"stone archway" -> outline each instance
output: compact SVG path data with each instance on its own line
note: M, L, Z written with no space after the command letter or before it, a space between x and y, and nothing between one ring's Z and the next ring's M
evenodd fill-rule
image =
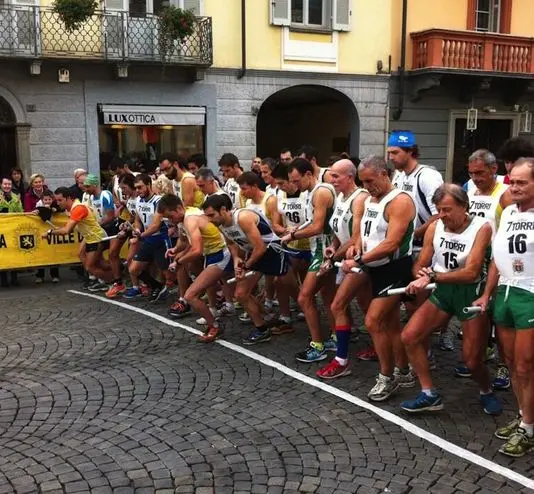
M270 156L277 159L281 148L289 148L294 151L303 144L310 144L317 148L319 163L324 164L331 155L346 152L352 155L358 155L360 134L358 113L354 104L346 95L332 88L318 85L299 85L283 89L269 96L263 103L257 115L256 137L257 155L263 157Z

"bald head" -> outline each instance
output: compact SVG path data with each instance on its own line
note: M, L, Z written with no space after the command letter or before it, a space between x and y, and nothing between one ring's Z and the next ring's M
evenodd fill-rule
M351 160L347 159L342 159L335 162L330 169L330 171L336 173L340 175L348 175L353 178L356 177L357 170L355 166Z

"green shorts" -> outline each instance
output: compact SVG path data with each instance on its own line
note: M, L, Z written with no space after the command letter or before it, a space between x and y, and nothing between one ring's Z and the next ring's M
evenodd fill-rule
M500 285L497 290L493 305L493 319L496 325L507 328L519 330L531 329L534 328L534 293L527 290L516 287L511 287Z
M471 320L480 314L464 314L463 308L471 306L473 301L480 297L483 290L483 282L468 284L438 284L437 287L429 297L429 301L442 311L457 317L458 320L462 321Z

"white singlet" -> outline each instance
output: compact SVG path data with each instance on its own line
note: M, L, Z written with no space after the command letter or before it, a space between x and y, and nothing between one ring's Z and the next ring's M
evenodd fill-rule
M321 249L321 256L323 247L330 245L331 235L331 231L329 221L333 211L333 206L328 209L323 230L323 233L309 238L311 253L316 253L318 249ZM313 199L316 192L319 188L325 188L330 191L335 203L335 189L331 184L318 182L313 188L312 190L307 193L306 201L305 218L305 225L313 223L314 211Z
M363 253L371 251L386 239L387 232L389 224L385 218L385 209L390 202L399 195L405 192L394 188L377 203L371 202L372 198L370 195L365 201L365 209L361 221L360 227ZM374 267L387 264L393 260L402 258L412 254L412 245L415 226L415 219L405 233L398 249L393 255L368 263L369 266ZM410 194L406 193L410 198Z
M136 213L140 220L143 226L144 231L153 223L154 219L161 196L157 195L154 195L146 201L144 198L138 197L136 199L136 208L135 206ZM158 231L152 235L158 235L162 232ZM163 229L164 222L162 226Z
M345 200L344 196L340 193L337 197L334 206L333 214L330 219L329 224L341 245L343 245L348 242L352 236L353 217L352 206L354 199L364 190L360 188L356 188Z
M99 222L103 220L106 211L115 210L115 206L113 200L113 196L111 192L107 190L102 190L99 196L91 195L90 203L97 213L97 217Z
M234 178L229 178L224 185L223 190L227 193L231 200L233 205L233 209L242 208L244 204L241 197L241 191L239 185Z
M459 233L449 232L445 231L445 226L441 219L437 220L433 243L434 250L433 269L436 272L443 273L453 271L464 268L468 257L472 249L479 230L486 224L490 222L486 219L478 216L472 216L469 224L463 232Z
M238 245L243 250L247 252L251 252L253 247L249 239L239 225L238 220L239 215L244 208L237 209L232 212L233 224L230 226L220 226L219 228L225 237ZM274 242L279 241L279 237L274 233L265 215L260 211L252 209L246 209L253 212L257 215L257 227L264 243L268 245Z
M505 208L502 214L498 230L493 241L493 254L496 265L500 274L499 285L505 285L517 287L534 293L534 210L519 212L517 205L513 204Z

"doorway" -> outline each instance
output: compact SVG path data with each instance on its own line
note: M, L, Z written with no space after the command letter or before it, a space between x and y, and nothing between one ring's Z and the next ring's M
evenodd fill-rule
M16 126L16 117L11 107L6 100L0 97L0 173L0 177L8 176L11 169L17 166Z
M505 141L511 137L518 135L519 125L519 115L515 113L498 113L479 116L476 130L470 131L466 129L467 121L465 111L451 113L449 124L449 136L446 180L455 183L462 184L469 180L467 169L468 158L477 149L484 148L496 153ZM500 162L498 174L506 174L504 164Z

